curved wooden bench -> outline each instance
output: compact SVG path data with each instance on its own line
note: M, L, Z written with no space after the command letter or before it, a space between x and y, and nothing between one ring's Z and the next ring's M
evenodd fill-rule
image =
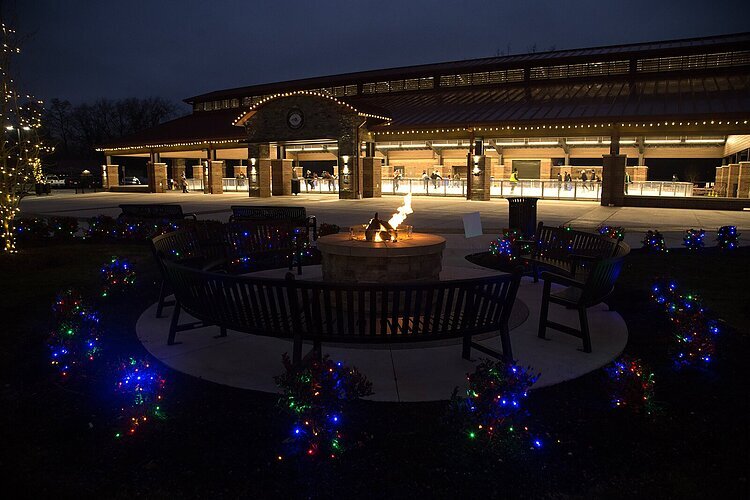
M546 226L540 221L533 239L524 239L516 240L515 244L517 248L526 246L530 249L527 253L519 252L521 260L528 263L532 266L534 282L538 282L539 276L539 268L547 268L566 275L573 276L577 273L582 262L613 257L617 254L622 238L615 239L595 233L591 233L563 228Z
M313 341L313 351L320 355L322 342L359 343L379 343L429 341L451 338L462 338L462 356L468 360L472 348L495 357L513 358L508 329L508 321L522 275L520 268L511 274L474 279L396 284L345 284L296 280L290 272L285 280L235 276L204 271L165 258L160 253L161 265L175 295L176 301L171 320L168 344L174 344L177 332L210 325L219 325L223 334L229 329L258 335L293 339L293 360L301 361L303 341ZM500 333L502 353L473 342L472 336L495 331ZM180 323L181 311L189 312L198 322Z

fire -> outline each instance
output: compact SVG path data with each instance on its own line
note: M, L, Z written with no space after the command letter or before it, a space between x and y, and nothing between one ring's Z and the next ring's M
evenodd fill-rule
M404 197L403 205L399 207L388 222L393 229L397 229L400 224L403 223L409 213L410 214L414 212L411 206L411 200L412 194L410 193ZM375 240L378 241L383 241L381 240Z

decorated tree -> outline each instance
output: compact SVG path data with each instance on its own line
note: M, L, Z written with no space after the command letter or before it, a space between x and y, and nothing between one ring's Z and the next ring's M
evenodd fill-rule
M40 137L42 109L42 103L28 95L22 96L18 93L11 71L13 57L21 52L16 43L15 31L2 24L2 51L0 55L0 85L2 85L2 95L0 99L0 122L3 128L0 137L0 220L2 224L3 253L16 253L14 226L14 220L18 212L21 199L28 191L29 186L42 181L41 157L45 149Z

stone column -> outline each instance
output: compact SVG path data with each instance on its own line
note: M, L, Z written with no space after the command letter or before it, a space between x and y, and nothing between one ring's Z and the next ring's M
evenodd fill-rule
M739 170L737 190L737 198L750 198L750 162L739 162Z
M154 193L163 193L166 191L167 183L167 165L164 163L150 163L147 168L148 174L148 180L149 192Z
M175 181L176 185L179 185L179 180L184 173L185 175L186 169L186 159L175 159L172 168L172 177Z
M363 180L363 190L362 192L363 198L382 197L382 172L380 159L373 157L364 157L359 159L360 161Z
M486 201L490 200L490 185L491 159L483 155L474 155L468 154L467 159L468 174L467 177L467 199L477 201Z
M206 184L209 194L223 194L223 184L222 180L224 176L224 160L213 160L209 162L208 181Z
M727 166L726 181L727 191L726 196L732 198L737 197L738 193L739 173L739 164L730 164Z
M601 203L602 206L624 206L624 183L625 177L626 155L621 155L603 155L603 161Z
M257 166L258 186L254 193L250 193L250 196L266 197L270 197L272 193L271 187L272 171L272 160L268 158L261 158L258 162ZM251 173L252 175L252 168Z
M105 181L104 186L107 189L111 189L112 187L119 186L119 165L111 165L109 164L104 166Z
M200 180L204 179L203 178L203 170L204 168L202 164L200 164L192 166L192 175L193 179Z
M281 159L273 159L271 162L271 166L272 196L278 196L291 195L291 190L292 168L293 160Z

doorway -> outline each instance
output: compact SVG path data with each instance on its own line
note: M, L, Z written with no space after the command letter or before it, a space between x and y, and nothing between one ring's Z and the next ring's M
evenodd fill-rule
M517 175L519 179L540 179L541 160L512 160L512 166L514 170L517 170Z

